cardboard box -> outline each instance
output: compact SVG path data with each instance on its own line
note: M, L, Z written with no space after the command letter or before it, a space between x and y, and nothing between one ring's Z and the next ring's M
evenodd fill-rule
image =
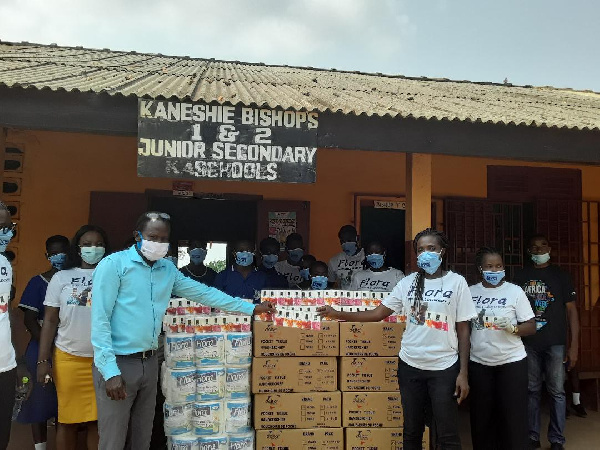
M323 393L282 393L260 394L254 395L254 429L260 429L333 428L341 427L342 410L341 405L341 395L339 391Z
M307 450L344 450L344 430L341 428L323 428L319 429L299 429L277 430L256 430L255 446L256 450L292 450L296 449Z
M378 428L397 428L403 426L403 416L400 393L396 392L371 392L367 393L357 392L345 392L342 394L343 410L343 427L348 427L365 428L369 427Z
M253 334L254 348L254 356L258 357L289 356L337 356L339 353L339 323L334 321L321 322L321 330L304 330L296 328L274 326L272 322L254 322Z
M342 391L367 391L390 392L399 391L398 378L398 356L391 357L341 357L339 365L339 389Z
M345 450L399 450L403 449L403 432L402 428L347 428L345 431ZM422 449L429 450L429 428L426 426L422 444Z
M338 373L337 368L337 357L274 357L272 358L253 358L252 371L252 393L284 392L304 392L333 391L337 390Z
M369 323L349 322L340 322L340 356L396 356L399 354L401 338L405 328L405 323L373 322Z

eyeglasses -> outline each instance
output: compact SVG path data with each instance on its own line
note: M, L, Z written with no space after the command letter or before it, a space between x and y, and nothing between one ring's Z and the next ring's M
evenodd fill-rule
M148 212L144 215L148 218L152 220L156 220L161 219L170 221L171 219L170 215L166 214L167 213L155 212Z
M9 231L13 231L16 229L17 225L17 223L11 223L11 225L10 226L6 226L0 227L0 232L4 233L8 233Z

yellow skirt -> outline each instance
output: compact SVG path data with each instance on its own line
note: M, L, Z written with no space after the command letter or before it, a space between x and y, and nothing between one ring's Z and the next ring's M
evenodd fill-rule
M53 375L57 393L58 403L58 422L66 424L90 422L97 420L97 407L92 372L93 357L74 356L55 347L53 363Z

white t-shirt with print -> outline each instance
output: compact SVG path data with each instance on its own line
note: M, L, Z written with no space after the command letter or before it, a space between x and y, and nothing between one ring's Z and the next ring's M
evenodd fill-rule
M370 269L360 270L353 273L350 289L357 291L367 291L390 292L404 276L403 272L394 268L388 268L387 270L381 271L374 271Z
M274 266L276 271L281 275L285 276L287 280L290 287L296 286L303 281L303 280L300 274L300 267L292 265L286 260L282 261L278 261Z
M341 252L332 257L329 262L328 274L330 282L338 282L338 287L342 289L350 289L352 274L356 271L363 270L363 262L365 258L364 249L361 248L359 252L352 256L348 256L343 252Z
M463 277L449 270L442 278L430 279L425 278L424 283L423 298L420 305L415 305L415 283L416 273L412 273L401 280L389 295L382 301L383 305L399 313L403 312L407 315L406 328L402 338L400 354L400 359L409 365L422 370L443 370L452 366L458 359L458 339L456 331L456 322L468 321L475 317L476 313L466 281Z
M501 317L508 317L513 325L532 319L534 315L529 300L521 287L505 281L502 285L492 288L486 288L480 283L470 287L472 299L478 316L472 320L471 345L470 359L477 363L490 366L495 366L519 361L526 357L526 352L520 337L509 333L494 326L494 320Z
M11 289L12 285L12 267L6 257L0 254L0 373L6 372L13 369L17 365L15 355L14 348L12 344L10 319L9 314Z
M60 320L55 344L60 350L76 356L93 357L93 348L91 342L91 303L92 275L95 269L87 269L75 268L57 272L49 283L44 303L45 306L60 308L59 316Z

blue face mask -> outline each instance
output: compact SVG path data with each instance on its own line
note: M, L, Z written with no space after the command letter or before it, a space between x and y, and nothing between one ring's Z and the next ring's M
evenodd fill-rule
M442 261L440 253L425 251L418 255L417 262L418 267L422 269L427 273L431 275L437 271L440 266Z
M309 280L310 278L309 268L304 268L299 271L301 276L304 281Z
M357 253L358 245L356 241L352 241L350 242L345 242L341 244L342 249L344 253L348 256L352 256L356 254Z
M268 269L272 269L278 261L278 255L274 254L267 254L262 256L262 263L264 267Z
M166 256L164 259L171 262L177 267L178 259L176 256Z
M311 288L317 290L322 290L327 289L328 283L328 277L324 276L313 276L311 280Z
M10 241L13 237L15 233L11 230L8 231L0 231L0 252L2 252L6 251L6 249Z
M369 255L367 255L366 259L368 264L374 269L378 269L382 267L384 263L384 255L375 253Z
M501 270L503 271L482 271L482 274L485 281L494 286L498 285L504 278L505 276L505 270Z
M189 251L189 254L191 262L196 265L199 265L203 263L205 259L207 254L207 250L203 248L194 248Z
M58 270L62 270L66 262L67 258L67 257L66 253L59 253L53 255L49 257L48 258L52 266Z
M300 248L296 248L296 249L287 250L288 256L290 261L294 263L298 263L300 261L304 254L304 250Z
M245 267L249 266L253 263L254 255L252 252L244 251L240 251L242 252L236 252L235 255L235 262L239 265Z

